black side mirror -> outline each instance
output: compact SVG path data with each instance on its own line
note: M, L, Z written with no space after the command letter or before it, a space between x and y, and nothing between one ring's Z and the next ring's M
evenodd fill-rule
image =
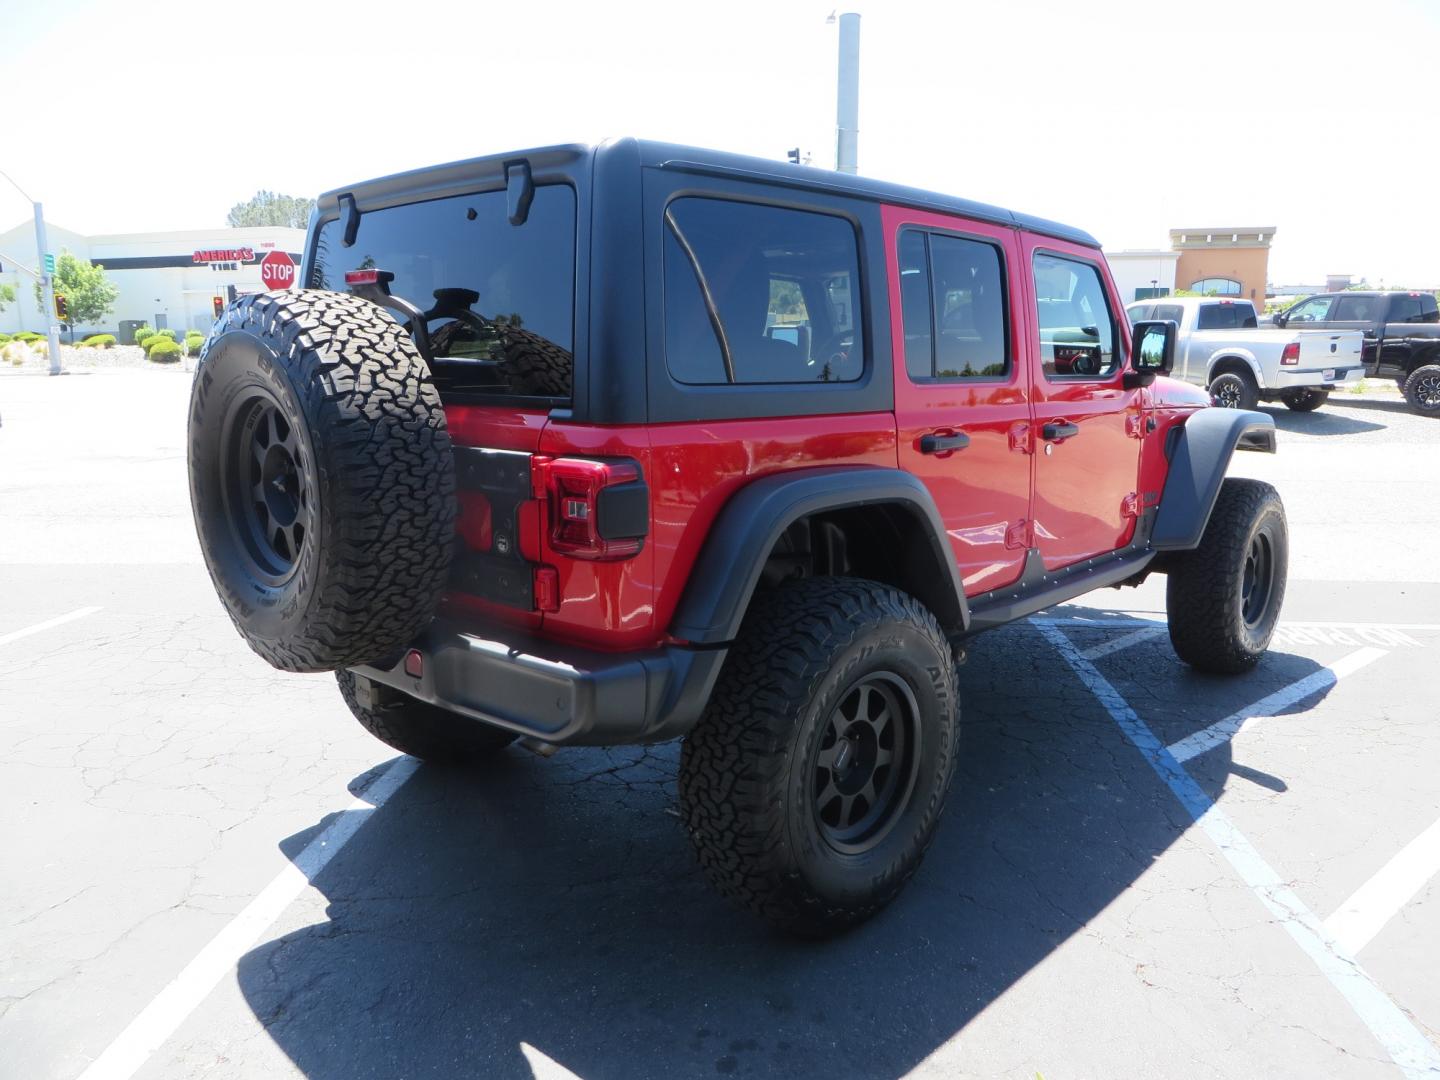
M1151 385L1156 375L1168 374L1173 368L1179 326L1173 321L1150 320L1136 323L1132 330L1130 357L1130 370L1125 373L1124 383L1127 388Z
M1274 325L1278 327L1284 327L1288 321L1288 316L1284 313L1277 313L1273 315L1271 320Z

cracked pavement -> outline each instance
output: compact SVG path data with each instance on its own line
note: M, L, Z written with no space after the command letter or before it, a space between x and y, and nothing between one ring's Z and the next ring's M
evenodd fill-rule
M659 1076L1381 1077L1399 1072L1344 1000L1279 927L1036 628L1020 624L977 639L962 673L962 758L946 815L927 862L898 903L862 929L823 946L779 939L714 896L702 881L674 811L677 746L562 751L546 761L515 749L475 772L420 769L366 824L138 1072L142 1078ZM0 1077L73 1079L236 913L275 877L393 754L353 723L330 677L281 675L248 652L219 608L194 545L184 478L183 431L187 379L175 371L0 380L0 636L87 605L101 611L0 647L0 851ZM1440 632L1407 631L1414 641L1185 766L1321 919L1440 815L1436 695L1426 688ZM1275 480L1286 498L1296 540L1286 619L1440 624L1439 510L1440 426L1369 400L1326 407L1317 435L1283 411L1280 456L1240 458L1236 470ZM1178 664L1161 633L1093 661L1162 740L1175 741L1343 657L1354 646L1297 634L1244 679L1203 678ZM1440 1042L1440 886L1433 880L1361 951L1361 962L1423 1032ZM1164 610L1162 578L1137 590L1093 594L1062 612L1104 618ZM1082 650L1128 631L1067 628Z

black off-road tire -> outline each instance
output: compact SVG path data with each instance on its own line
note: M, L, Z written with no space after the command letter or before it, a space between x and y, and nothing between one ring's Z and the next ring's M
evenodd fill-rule
M341 694L354 716L367 731L394 749L427 762L442 765L466 765L491 757L515 740L516 736L512 733L399 694L391 695L385 704L374 706L361 703L358 697L355 677L350 671L340 670L336 674Z
M959 705L952 651L933 616L918 600L886 585L858 579L816 578L787 584L755 599L703 717L683 744L679 782L681 814L708 878L719 891L787 932L806 937L825 937L866 919L893 899L917 869L930 843L954 773ZM875 800L865 816L857 789L867 777ZM889 765L879 764L890 723Z
M1288 409L1299 412L1313 412L1326 403L1330 394L1329 390L1309 388L1302 388L1282 391L1280 396L1282 401Z
M1422 415L1440 416L1440 364L1428 364L1413 370L1404 381L1403 392L1407 402L1414 411Z
M1248 372L1232 371L1225 371L1211 380L1208 388L1212 401L1216 406L1244 410L1254 410L1260 398L1258 388L1253 378Z
M1251 479L1229 478L1224 481L1198 549L1179 555L1168 570L1167 607L1169 634L1176 654L1190 666L1205 672L1236 674L1254 668L1268 647L1283 603L1288 569L1288 528L1281 497L1271 485Z
M228 307L206 341L195 375L189 417L189 470L193 513L205 562L227 612L252 648L277 669L318 672L383 660L412 641L430 618L448 577L454 538L454 466L443 410L426 364L408 334L382 309L354 295L304 289L247 296Z
M570 352L539 335L523 329L507 327L503 330L504 348L504 370L516 392L525 395L568 398L572 395L573 375L573 356Z

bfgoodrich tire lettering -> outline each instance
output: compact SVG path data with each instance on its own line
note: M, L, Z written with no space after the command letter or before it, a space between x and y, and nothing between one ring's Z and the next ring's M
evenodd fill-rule
M196 372L189 417L189 470L193 512L206 565L227 612L252 648L278 669L321 671L380 660L410 642L429 619L449 573L455 510L453 461L442 406L424 361L403 329L377 306L349 294L309 290L258 294L231 304L208 338Z
M1288 567L1288 530L1281 498L1271 485L1248 479L1225 479L1198 548L1179 557L1168 571L1167 608L1170 639L1179 658L1197 669L1217 673L1239 673L1254 667L1268 647L1283 603Z
M846 578L817 578L789 584L756 598L703 717L683 746L680 777L681 813L708 877L721 892L788 932L814 937L831 934L865 919L891 901L917 869L929 844L953 777L958 706L952 653L933 616L915 598L878 583ZM890 736L890 774L880 775L856 701L868 693L874 718L893 708L896 725L913 709L907 734ZM878 804L888 790L894 801L878 816L859 805L842 814L831 786L846 769L874 768L865 776L846 771L851 795L869 778ZM840 763L835 740L837 716L856 731L852 757Z

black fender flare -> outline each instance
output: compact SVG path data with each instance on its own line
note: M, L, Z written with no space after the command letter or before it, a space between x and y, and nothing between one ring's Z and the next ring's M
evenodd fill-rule
M870 466L837 466L770 474L753 481L733 495L712 524L671 624L673 637L699 645L721 644L735 640L771 550L787 528L801 518L824 511L886 505L905 513L913 524L923 555L936 563L923 577L926 595L917 595L931 610L947 633L960 633L969 625L969 612L958 571L937 507L927 488L915 476L894 468Z
M1229 461L1235 449L1274 453L1277 447L1274 419L1267 413L1211 407L1195 411L1175 431L1173 447L1169 449L1169 467L1150 543L1154 550L1191 550L1199 545L1221 487Z

